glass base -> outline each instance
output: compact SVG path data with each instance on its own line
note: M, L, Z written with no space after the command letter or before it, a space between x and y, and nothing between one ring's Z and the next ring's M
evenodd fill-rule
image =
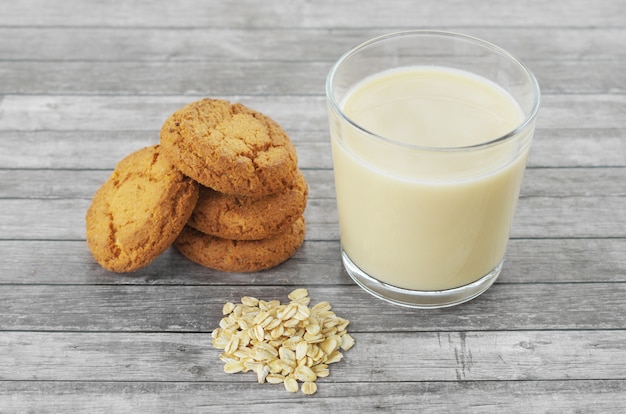
M378 281L367 274L354 264L342 248L342 261L347 272L356 283L367 292L376 297L396 305L413 308L430 309L448 307L460 304L475 298L488 289L495 281L501 272L503 265L503 260L490 272L474 282L463 286L447 290L433 291L420 291L404 289Z

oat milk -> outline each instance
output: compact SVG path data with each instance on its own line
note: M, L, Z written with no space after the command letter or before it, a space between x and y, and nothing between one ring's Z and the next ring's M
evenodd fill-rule
M490 145L479 155L474 151L445 151L451 147L466 147L491 141L513 131L523 121L523 113L512 97L501 88L481 77L457 70L435 67L412 67L383 73L365 80L351 91L341 104L343 112L354 124L338 131L331 128L341 240L344 251L359 268L378 280L402 288L417 290L443 290L462 286L481 278L501 262L504 256L529 147L512 148L513 142ZM386 139L417 146L436 147L441 150L407 148L385 143ZM384 138L372 139L355 125Z

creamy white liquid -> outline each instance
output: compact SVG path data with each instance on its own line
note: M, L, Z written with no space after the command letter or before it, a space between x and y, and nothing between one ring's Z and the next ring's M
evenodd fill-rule
M442 290L462 286L477 280L489 272L503 259L526 161L528 146L518 149L519 140L489 147L480 153L470 152L423 151L386 144L384 140L368 138L362 131L345 125L341 127L331 127L338 208L342 247L353 262L372 277L398 287L417 290ZM522 122L523 115L517 103L502 89L485 79L462 71L434 67L414 67L380 74L359 84L344 100L341 107L348 118L370 132L402 143L432 147L464 147L488 142L512 131Z

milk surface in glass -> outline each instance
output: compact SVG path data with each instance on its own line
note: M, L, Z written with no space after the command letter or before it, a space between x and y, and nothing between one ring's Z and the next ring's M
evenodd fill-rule
M503 259L529 148L512 148L516 143L499 143L485 149L480 157L461 151L450 154L444 149L455 147L469 147L502 137L519 126L525 116L519 106L509 94L492 82L468 72L440 67L410 67L381 73L362 81L343 100L341 107L351 124L332 132L334 167L342 247L351 260L363 271L380 281L405 289L430 291L456 288L478 280L494 269ZM405 160L387 140L429 148L422 159L413 155ZM382 137L375 140L359 128ZM405 152L420 153L412 148Z

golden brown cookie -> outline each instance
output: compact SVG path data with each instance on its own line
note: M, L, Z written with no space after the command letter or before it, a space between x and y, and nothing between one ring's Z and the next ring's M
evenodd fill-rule
M206 267L227 272L253 272L268 269L277 265L293 256L304 240L305 230L305 223L304 218L300 217L293 223L288 231L268 239L260 240L238 241L220 238L202 233L190 227L186 226L174 243L178 251L190 260Z
M260 196L279 192L294 181L297 170L297 160L296 151L288 136L278 124L268 117L241 104L232 104L228 101L213 99L204 99L189 104L175 112L166 120L161 129L161 144L167 155L181 171L201 184L223 193L250 196Z
M116 272L129 272L137 270L147 265L170 246L182 229L190 216L197 201L199 191L197 183L182 174L161 152L161 148L157 145L141 149L129 155L119 162L109 178L96 193L86 215L86 236L88 246L97 262L105 269Z
M294 183L282 192L260 197L250 197L230 195L217 192L207 187L201 186L199 200L187 224L203 233L223 238L237 240L258 240L268 238L287 231L294 221L302 215L306 207L308 192L308 186L303 175L299 172Z

